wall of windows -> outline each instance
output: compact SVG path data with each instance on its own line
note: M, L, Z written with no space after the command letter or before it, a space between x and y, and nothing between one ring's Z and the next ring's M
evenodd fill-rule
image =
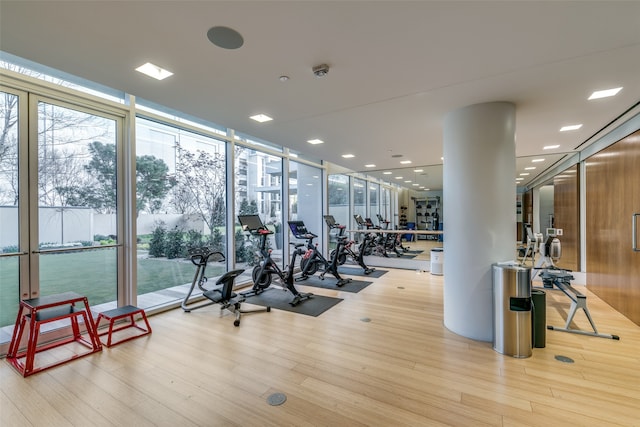
M212 251L226 253L227 233L226 192L226 143L218 139L144 118L138 117L136 121L136 175L137 287L137 305L145 309L172 302L180 291L186 292L194 274L194 265L187 260L190 248L207 247ZM206 267L209 277L219 276L225 272L227 267L225 263L212 263Z
M379 222L377 217L378 213L384 220L389 222L388 227L393 230L398 224L398 205L399 189L385 185L373 180L369 180L365 177L357 177L341 174L333 174L328 177L328 206L329 214L333 215L337 222L353 229L358 228L353 221L353 215L360 215L364 218L370 218L373 224L377 226ZM350 195L353 195L353 205L350 204ZM384 226L385 222L379 225Z
M112 99L61 83L56 79L41 79L42 72L12 68L1 62L0 113L0 221L0 347L10 339L10 333L1 328L14 324L19 299L71 290L87 295L91 305L99 311L126 304L155 309L178 306L197 270L188 258L188 248L203 245L224 253L227 262L206 267L209 280L232 268L247 268L247 273L236 282L250 282L250 267L256 264L255 242L238 227L237 214L255 212L274 233L267 242L276 260L287 262L285 219L300 218L323 235L323 193L324 167L308 159L288 163L289 151L273 144L184 117L173 111L162 112L159 105L139 107L131 96L129 106L124 99ZM37 207L31 217L19 213L31 199ZM29 113L38 118L32 131L27 126ZM28 146L38 152L30 156Z
M102 109L82 97L48 90L41 85L35 84L30 87L19 81L4 79L0 91L0 190L0 321L0 328L14 323L19 300L73 291L89 297L95 306L116 301L123 295L124 283L119 270L124 254L122 241L123 183L121 179L123 155L123 113L120 106L106 105ZM110 215L112 225L107 233L101 234L99 226L92 220L99 215ZM0 344L9 339L4 332L0 334Z
M303 220L325 252L327 228L323 219L325 168L318 160L292 153L280 146L206 124L172 111L162 112L160 106L137 106L134 96L122 95L129 100L78 89L77 83L66 85L58 79L42 79L42 73L20 67L19 75L5 63L0 63L0 136L0 332L0 346L11 338L2 328L14 323L19 299L73 290L86 295L97 311L128 304L155 309L178 306L196 271L187 254L190 247L205 246L225 254L227 262L207 267L209 281L233 267L248 270L238 283L250 281L250 269L257 264L255 240L241 230L236 216L255 213L272 232L267 243L275 259L284 264L288 261L287 243L292 240L286 220ZM328 178L329 209L339 223L352 227L353 214L360 213L364 218L388 208L383 188L364 179L338 175ZM38 118L29 127L28 115Z
M235 233L235 263L237 268L243 268L250 270L259 264L259 259L255 256L260 242L259 238L241 230L237 215L258 215L263 224L274 233L269 235L265 243L266 247L272 249L272 259L283 265L283 201L283 158L252 148L236 145L234 150L235 178L235 216L233 220L236 224Z

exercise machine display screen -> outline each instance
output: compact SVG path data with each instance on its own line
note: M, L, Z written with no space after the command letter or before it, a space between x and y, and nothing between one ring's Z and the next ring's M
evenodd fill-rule
M326 223L329 227L333 227L337 224L333 215L324 215L324 219Z
M239 215L238 218L243 230L246 231L253 232L260 229L264 229L265 227L258 215Z
M288 224L293 235L298 238L304 238L305 235L309 234L303 221L289 221Z

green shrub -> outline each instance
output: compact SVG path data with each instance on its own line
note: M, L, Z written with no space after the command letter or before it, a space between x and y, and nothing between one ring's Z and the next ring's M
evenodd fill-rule
M191 248L202 247L203 245L203 236L201 232L197 230L188 230L186 234L186 246L187 248Z
M164 222L160 221L156 226L152 233L150 242L149 243L149 255L153 257L161 257L165 255L166 237L166 231Z
M166 233L165 248L165 254L168 259L173 259L186 256L186 250L184 238L184 231L176 226L174 229Z

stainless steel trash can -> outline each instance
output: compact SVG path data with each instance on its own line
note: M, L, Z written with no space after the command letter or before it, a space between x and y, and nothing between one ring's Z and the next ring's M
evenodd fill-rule
M496 351L505 355L521 358L530 357L532 353L531 294L531 269L514 264L493 264L493 280L494 338L493 347Z
M430 270L431 274L436 275L443 275L443 271L444 255L443 248L440 247L436 248L432 248L430 252Z

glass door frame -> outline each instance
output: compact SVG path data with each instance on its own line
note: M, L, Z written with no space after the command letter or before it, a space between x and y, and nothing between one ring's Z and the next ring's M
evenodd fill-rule
M18 252L12 253L0 254L3 257L18 257L18 277L19 295L21 299L25 298L29 298L30 266L29 247L29 204L26 197L19 197L23 194L27 194L29 181L28 166L28 99L29 95L26 91L3 85L0 85L0 91L7 94L17 96L18 100L17 122L18 126L17 153L18 183Z
M124 205L126 180L124 154L124 121L126 114L121 110L108 108L102 102L95 106L81 98L52 96L45 93L28 92L28 142L22 146L28 147L28 166L24 168L28 173L28 188L24 194L28 195L28 222L25 226L27 230L28 240L28 280L20 279L20 294L22 299L40 297L40 254L46 253L67 252L74 249L55 249L39 250L39 214L38 173L39 127L38 106L41 102L101 117L115 122L116 165L116 214L117 242L111 245L95 246L77 249L77 251L116 248L117 270L117 279L116 290L118 307L130 302L125 293L124 249L125 245L125 210L130 208ZM131 250L135 252L135 241ZM20 197L21 201L27 197Z

